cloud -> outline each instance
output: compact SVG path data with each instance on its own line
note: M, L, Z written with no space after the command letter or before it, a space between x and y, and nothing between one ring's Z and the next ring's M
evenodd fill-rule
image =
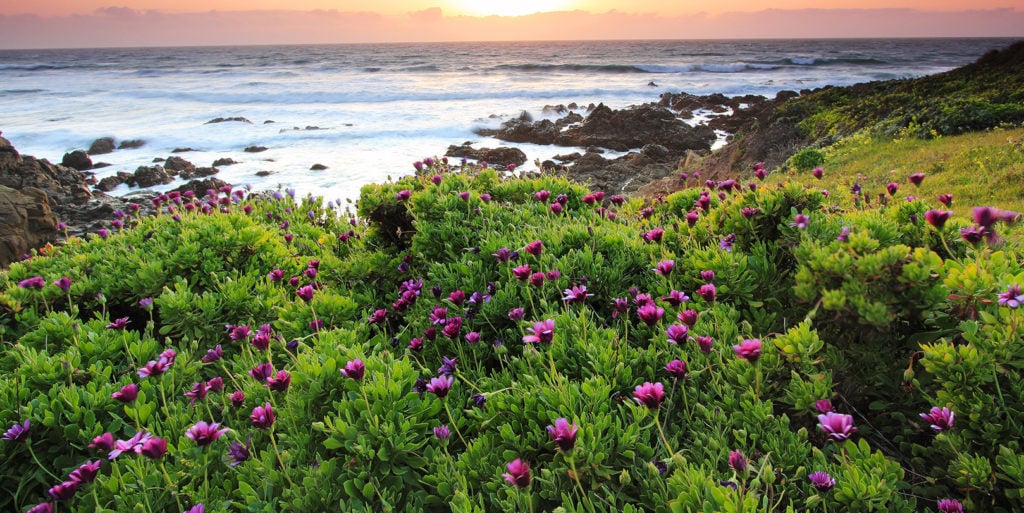
M667 17L650 14L634 14L612 11L597 14L580 11L549 12L517 17L446 16L438 7L397 16L387 16L370 12L318 11L214 11L198 13L173 13L135 10L127 7L106 7L90 15L43 17L28 15L0 16L0 48L35 48L269 44L308 44L382 42L522 40L757 38L931 37L1024 37L1024 11L1013 9L976 10L956 12L930 12L907 9L839 9L767 10L751 13L699 14Z

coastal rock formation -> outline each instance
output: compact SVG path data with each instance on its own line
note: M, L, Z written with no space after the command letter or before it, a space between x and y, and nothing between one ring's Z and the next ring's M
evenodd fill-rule
M611 193L629 193L634 192L647 183L674 174L678 164L674 161L667 161L662 158L653 158L642 152L631 152L624 156L614 159L607 159L598 153L589 152L573 160L569 170L569 176L573 179L589 185L592 190L599 190Z
M114 144L114 139L110 137L103 137L93 141L88 150L88 154L93 155L107 154L113 152L115 147Z
M231 165L239 163L231 158L220 158L215 160L211 165L215 167L226 166Z
M252 146L247 147L242 151L249 153L257 153L262 152L267 150L269 148L262 146L254 145Z
M446 151L445 156L473 159L477 161L504 166L512 164L518 167L526 162L527 158L524 152L516 148L507 147L501 148L485 148L475 149L467 142L460 146L454 145L450 145Z
M163 167L168 170L176 172L180 172L190 168L196 167L190 162L181 157L176 156L172 156L164 160Z
M38 248L57 239L58 232L58 219L52 209L52 203L46 193L37 188L29 187L19 190L0 185L0 266L6 266L34 248Z
M64 155L62 159L62 165L64 166L73 168L80 171L84 171L93 168L92 160L86 152L81 150L75 150Z
M0 137L0 184L15 189L23 189L29 187L41 189L57 204L82 204L90 200L92 196L85 183L86 178L78 169L55 165L44 159L40 160L30 156L21 156L8 140Z
M117 149L130 149L142 147L146 141L138 139L129 140L123 141L118 145Z
M206 122L205 124L213 124L229 122L239 122L249 124L252 122L244 117L216 117Z
M171 183L173 179L163 166L141 166L134 172L135 181L139 187L149 187Z
M198 197L202 197L206 194L208 190L217 190L229 184L217 178L211 177L200 180L192 180L172 190L182 193L189 191L193 192Z

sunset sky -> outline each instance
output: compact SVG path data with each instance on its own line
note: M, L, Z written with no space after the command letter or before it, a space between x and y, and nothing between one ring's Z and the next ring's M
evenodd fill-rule
M349 0L132 0L129 7L112 4L110 0L35 0L31 2L0 1L0 48L315 43L568 39L645 39L847 37L1024 36L1024 8L1019 0L776 0L770 3L756 0L637 0L627 3L616 0L379 0L372 2Z

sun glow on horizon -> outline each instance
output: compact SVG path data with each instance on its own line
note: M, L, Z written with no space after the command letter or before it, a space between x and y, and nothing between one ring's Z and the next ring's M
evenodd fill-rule
M540 13L567 10L572 9L573 0L517 0L513 1L501 0L486 1L478 0L460 0L453 3L460 13L473 16L521 16Z

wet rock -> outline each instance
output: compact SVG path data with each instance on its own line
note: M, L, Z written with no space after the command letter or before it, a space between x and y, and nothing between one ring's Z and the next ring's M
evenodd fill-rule
M98 162L93 164L91 169L96 170L94 169L99 169L109 167L111 166L111 164L106 162Z
M213 124L229 122L239 122L249 124L252 122L243 117L216 117L206 122L205 124Z
M462 146L450 145L446 151L445 155L451 157L462 157L492 164L503 166L511 164L519 166L526 162L527 158L524 152L516 148L508 147L475 149L471 147L469 143L464 143Z
M57 226L59 221L52 208L52 202L45 192L32 186L19 190L0 185L0 266L6 266L34 248L38 248L57 239L58 233Z
M86 152L81 150L75 150L64 155L61 164L64 166L73 168L82 171L88 170L93 168L92 160Z
M203 178L217 174L220 171L214 167L189 167L181 171L179 175L181 179L188 180L200 178Z
M190 147L185 147L183 148L177 148L173 149L171 153L181 153L199 151L195 149Z
M124 182L122 178L116 175L112 176L101 178L95 187L98 191L106 192L111 192Z
M257 153L265 151L269 148L262 146L253 145L253 146L246 147L243 151L249 153Z
M240 163L230 158L219 158L211 164L215 167L222 166L227 166L236 164Z
M180 172L190 168L195 168L194 164L178 156L171 156L166 159L163 165L165 169L181 173Z
M254 174L258 177L266 177L271 175L275 173L272 172L274 171L262 170L257 172Z
M328 169L328 167L322 164L316 163L311 166L310 170L316 171L320 171Z
M214 177L209 177L199 180L192 180L174 189L176 191L182 193L189 191L193 192L198 197L203 197L208 190L218 190L224 186L231 185L224 181Z
M141 147L145 145L145 141L138 139L129 140L123 141L118 145L118 149L132 149Z
M110 153L114 151L114 139L110 137L105 137L94 140L87 151L89 155L97 155Z
M162 185L172 183L173 179L162 166L140 166L134 173L136 184L140 187L150 187L158 185Z

